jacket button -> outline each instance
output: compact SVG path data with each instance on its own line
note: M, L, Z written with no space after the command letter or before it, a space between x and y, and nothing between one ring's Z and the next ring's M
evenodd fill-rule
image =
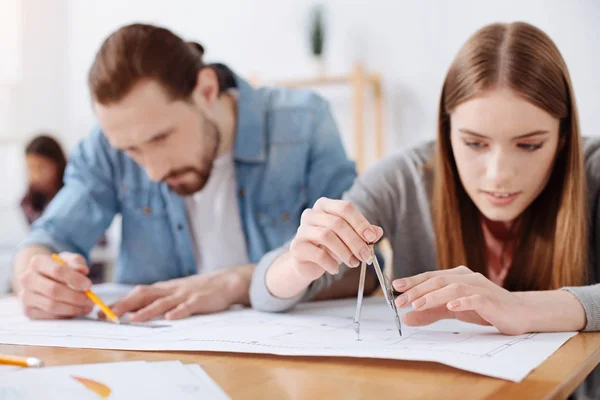
M177 227L178 231L182 231L183 230L183 226L182 224L178 224Z
M144 206L143 211L145 215L150 215L151 213L152 212L150 207L145 207Z
M289 214L286 212L285 211L282 215L282 220L287 221L289 218Z
M242 188L243 189L239 189L238 194L240 197L244 197L245 193L244 189Z

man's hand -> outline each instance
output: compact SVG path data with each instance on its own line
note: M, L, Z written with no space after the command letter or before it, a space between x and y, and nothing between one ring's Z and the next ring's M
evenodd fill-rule
M81 255L70 253L61 253L60 255L68 265L63 266L54 261L49 254L36 254L29 258L25 268L18 277L17 293L23 305L24 312L30 319L59 319L88 314L92 311L94 304L83 292L91 287L92 283L87 276L89 270L84 259Z
M132 312L128 319L133 322L142 322L164 315L165 319L173 320L185 318L192 315L214 313L226 310L234 304L249 305L249 297L248 293L254 265L240 266L206 274L181 278L149 285L139 285L129 294L110 307L116 315L120 317L126 313Z

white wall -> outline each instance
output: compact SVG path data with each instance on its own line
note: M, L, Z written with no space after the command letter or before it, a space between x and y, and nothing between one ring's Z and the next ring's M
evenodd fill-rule
M1 63L6 63L0 82L0 292L4 292L8 286L11 257L15 247L27 232L27 224L19 208L19 201L24 191L24 180L25 172L23 156L23 149L27 139L40 130L55 133L60 140L69 132L65 124L69 111L66 106L67 94L66 87L69 83L67 76L67 2L63 0L0 0L0 24L10 20L10 26L3 26L0 31L3 36L0 42L6 40L11 41L5 46L0 46L3 50ZM6 62L3 57L18 57Z
M40 130L55 133L60 140L67 132L65 122L69 111L66 107L67 94L64 89L69 83L66 76L67 70L67 5L66 1L20 0L20 23L13 37L17 42L12 44L14 49L10 54L20 57L15 63L19 68L18 73L12 73L12 79L0 85L0 119L0 181L2 185L0 192L0 225L0 245L18 241L23 231L19 228L19 235L15 231L15 226L22 221L21 215L16 215L19 198L24 190L24 174L23 147L26 141L31 135Z
M588 135L600 134L593 118L598 108L597 95L600 91L600 53L596 43L600 28L595 22L600 20L600 2L589 0L568 2L559 0L503 1L455 1L325 0L328 11L327 71L335 73L349 72L354 60L361 60L372 70L382 72L387 108L386 119L388 152L434 135L436 109L442 80L452 58L465 39L481 26L491 22L522 20L535 24L544 30L554 39L564 55L573 77L584 133ZM169 27L186 38L197 40L206 46L208 60L225 62L243 76L256 75L263 79L310 76L314 69L308 52L306 23L311 3L304 0L231 0L213 1L111 0L96 2L69 0L69 101L68 126L70 137L78 137L86 132L92 117L85 86L85 75L95 52L105 36L121 25L136 21L157 23ZM341 127L347 137L351 132L351 98L348 90L339 89L322 91L332 102ZM351 141L347 139L348 149L352 152Z
M19 0L0 0L0 4L2 11L0 14L0 52L3 56L3 60L0 64L0 85L18 80L20 76L21 58L21 51L20 47L21 41L22 21L21 4Z

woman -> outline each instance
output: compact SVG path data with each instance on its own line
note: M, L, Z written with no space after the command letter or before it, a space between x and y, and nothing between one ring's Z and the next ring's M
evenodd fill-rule
M67 161L62 147L53 137L46 135L39 135L30 141L25 150L25 155L27 170L27 191L21 202L21 207L27 220L30 225L40 217L49 203L63 186L63 177ZM90 265L89 278L96 283L102 282L104 263L95 262ZM104 248L107 244L105 236L102 236L96 245Z
M66 157L59 143L52 137L45 135L35 137L26 147L25 155L27 170L27 179L28 189L21 203L22 208L29 224L31 224L40 217L49 202L58 192L63 185L63 177L66 165Z
M280 312L317 295L331 297L356 296L357 275L339 264L355 267L370 257L366 244L387 236L394 252L393 287L402 294L396 298L397 307L413 307L402 317L405 324L419 327L447 317L494 326L506 334L547 331L600 330L600 285L596 285L600 263L595 251L600 248L600 228L598 196L600 189L600 140L581 140L575 101L568 71L559 50L545 33L526 23L488 25L477 32L464 44L450 67L443 85L439 109L437 140L383 160L359 179L342 200L320 199L311 210L305 211L297 235L287 249L270 254L256 269L250 294L254 308ZM371 279L371 290L375 289L375 279Z

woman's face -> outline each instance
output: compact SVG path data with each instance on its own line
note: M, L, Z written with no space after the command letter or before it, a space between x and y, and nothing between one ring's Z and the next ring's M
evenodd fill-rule
M510 222L516 219L536 198L544 188L551 174L556 153L559 146L559 131L560 121L541 109L517 96L510 89L494 89L481 96L460 104L450 115L451 127L451 144L461 182L467 193L482 214L491 221Z
M50 158L34 154L26 154L27 176L28 182L28 186L37 191L47 194L52 194L58 190L58 168L55 162Z

